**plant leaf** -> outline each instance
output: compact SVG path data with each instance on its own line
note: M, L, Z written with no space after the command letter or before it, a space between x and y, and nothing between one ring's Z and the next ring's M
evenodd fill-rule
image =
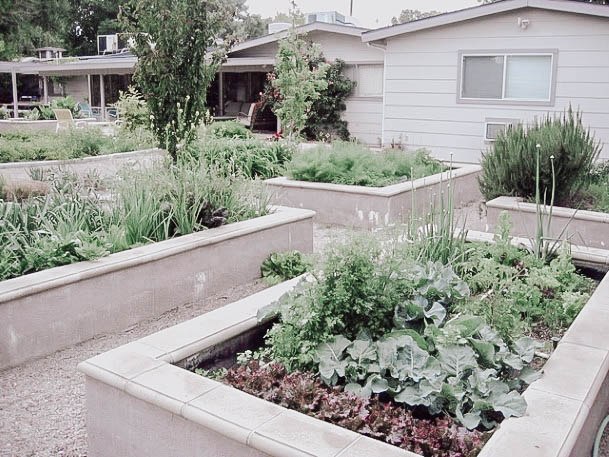
M476 359L475 352L469 346L462 346L453 345L445 347L438 347L438 359L445 370L451 375L461 378L466 370L478 367Z

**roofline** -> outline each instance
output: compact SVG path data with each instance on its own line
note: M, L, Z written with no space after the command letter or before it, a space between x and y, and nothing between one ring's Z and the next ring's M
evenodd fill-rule
M503 0L497 2L468 8L402 24L369 31L362 34L362 42L369 42L382 40L400 35L470 20L499 13L507 12L528 7L533 8L603 17L609 17L609 6L566 0Z
M297 33L307 33L315 31L322 31L347 35L361 37L363 33L371 29L346 25L323 23L325 22L315 22L296 27L295 29ZM287 36L289 30L284 30L282 31L256 38L238 44L229 50L229 54L233 52L241 51L270 43L275 42Z

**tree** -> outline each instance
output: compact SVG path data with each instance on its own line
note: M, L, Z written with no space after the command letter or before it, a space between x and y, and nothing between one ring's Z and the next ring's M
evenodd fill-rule
M401 11L399 17L393 17L391 21L392 25L395 25L425 18L441 14L443 13L436 11L422 12L419 10L406 9Z
M33 55L35 48L43 46L64 46L69 22L66 18L69 14L69 0L0 0L0 60L6 60L25 55Z
M161 146L165 146L172 158L176 161L179 148L185 148L192 139L205 109L206 92L230 46L234 41L234 22L238 14L239 3L233 0L131 0L121 12L121 22L134 39L134 52L139 57L134 78L147 102L151 115L153 131Z
M302 131L306 125L309 113L313 104L319 97L321 91L327 89L327 83L324 78L327 66L321 59L321 53L319 45L307 42L299 37L293 26L288 36L280 41L278 53L276 57L275 76L271 83L273 87L279 91L280 96L276 101L274 107L275 114L280 119L283 131L287 134L290 141ZM318 65L313 68L309 65L309 61L319 61Z
M72 0L69 17L70 25L67 39L70 53L74 55L91 55L97 53L97 35L102 34L114 34L122 31L117 17L119 12L120 6L123 2L119 0Z

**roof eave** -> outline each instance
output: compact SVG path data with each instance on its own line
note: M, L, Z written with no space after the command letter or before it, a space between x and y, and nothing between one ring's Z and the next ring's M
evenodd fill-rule
M528 7L562 12L566 12L604 17L609 17L609 10L606 6L566 0L505 0L497 2L473 7L398 25L365 32L362 35L362 42L376 42L400 35L461 22L500 13L513 11L519 9Z

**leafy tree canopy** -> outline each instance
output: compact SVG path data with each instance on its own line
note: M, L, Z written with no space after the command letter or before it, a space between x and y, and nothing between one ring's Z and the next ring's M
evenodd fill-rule
M441 12L435 11L422 12L419 10L407 9L403 9L398 17L393 17L391 21L392 25L395 25L425 18L441 14Z

